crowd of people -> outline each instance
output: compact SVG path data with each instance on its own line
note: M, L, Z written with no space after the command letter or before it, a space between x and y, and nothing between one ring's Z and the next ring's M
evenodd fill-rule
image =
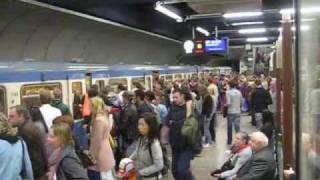
M95 85L89 88L85 94L74 102L72 114L68 106L63 103L61 99L62 95L60 89L55 89L51 92L47 90L40 91L39 96L41 104L39 107L26 107L19 105L10 108L8 116L0 114L0 179L59 180L70 179L113 180L118 176L123 178L129 174L121 165L124 158L129 158L128 163L134 162L135 178L145 180L154 180L159 179L168 172L169 166L175 180L195 180L190 165L191 161L201 152L201 148L211 148L216 141L215 127L218 113L222 113L227 119L227 135L226 144L230 145L230 156L222 168L210 173L217 178L248 180L272 180L275 176L276 165L273 155L273 143L274 129L273 120L275 107L275 80L271 78L262 76L249 76L233 73L229 75L218 75L212 74L207 77L193 77L189 79L169 82L159 79L155 79L153 90L146 90L141 83L134 83L133 91L129 91L125 85L119 84L116 94L109 86L101 88ZM197 120L199 125L195 129L200 132L200 143L196 147L187 140L181 132L185 125L186 120L191 117ZM82 128L86 130L89 146L84 150L73 133L74 118L83 118ZM240 128L241 113L249 112L252 116L252 123L260 130L249 135ZM170 164L167 151L168 145L171 149L172 155ZM233 136L233 126L236 132Z

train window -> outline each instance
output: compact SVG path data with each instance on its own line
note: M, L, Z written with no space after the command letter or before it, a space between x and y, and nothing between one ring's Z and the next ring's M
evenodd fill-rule
M134 77L136 78L132 78L131 84L131 88L133 89L137 89L141 88L144 89L145 87L145 78L143 77Z
M36 107L40 106L39 91L42 90L48 90L52 92L53 92L54 89L57 88L61 89L61 83L48 83L46 84L35 84L23 85L21 88L21 100L22 104L26 106L27 108Z
M7 106L6 101L6 91L5 87L1 86L0 87L0 111L1 113L5 113L6 114L7 107L5 106Z
M116 92L114 93L118 92L118 86L119 84L123 84L123 85L127 86L128 82L127 84L127 79L125 78L120 78L116 79L109 79L108 84L113 92Z
M72 82L72 93L79 92L77 93L82 94L83 93L82 90L82 82Z
M166 81L171 82L173 81L173 76L171 75L167 75L166 76L165 75Z
M182 80L183 79L182 74L176 74L175 76L175 80Z

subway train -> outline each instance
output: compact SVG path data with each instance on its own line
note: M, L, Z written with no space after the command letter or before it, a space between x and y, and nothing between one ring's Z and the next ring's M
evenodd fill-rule
M38 94L40 89L54 90L52 89L57 88L62 90L63 97L62 95L63 102L69 106L72 112L75 93L82 95L91 84L97 84L99 89L108 84L116 93L117 89L117 85L121 83L127 86L129 90L133 89L133 83L138 82L143 85L146 89L151 89L153 85L154 77L155 76L166 81L173 81L177 79L183 79L193 77L191 76L203 77L211 73L220 74L227 74L231 72L231 67L215 67L193 66L167 66L145 65L117 65L109 66L101 64L58 63L34 62L0 62L0 111L6 114L9 108L18 104L23 104L27 106L34 106L40 103Z

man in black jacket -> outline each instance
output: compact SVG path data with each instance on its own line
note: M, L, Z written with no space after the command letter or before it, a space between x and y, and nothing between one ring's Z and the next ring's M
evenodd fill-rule
M259 130L262 126L262 112L268 108L268 105L272 104L272 100L269 92L265 89L263 87L260 80L256 80L255 83L256 87L251 96L251 101L252 107L255 113L255 116L256 126Z
M47 163L46 152L42 139L39 129L35 126L34 125L31 120L31 117L28 110L22 106L18 105L11 108L10 107L8 122L13 126L18 127L18 135L23 138L23 139L26 143L31 161L35 180L45 180L47 179L46 174L48 170L47 167Z
M193 151L191 147L186 143L185 139L182 135L181 132L184 122L186 118L186 108L187 110L185 96L183 91L179 89L173 90L173 104L170 109L168 114L167 119L164 124L164 129L169 129L169 139L172 150L172 173L175 180L194 180L192 173L190 169L190 163L193 158ZM165 131L167 130L163 130L163 132Z
M250 143L254 152L254 155L252 159L245 164L244 163L243 167L238 171L236 180L275 180L275 175L276 165L273 154L271 150L268 146L268 138L261 132L255 132L251 134L250 138Z

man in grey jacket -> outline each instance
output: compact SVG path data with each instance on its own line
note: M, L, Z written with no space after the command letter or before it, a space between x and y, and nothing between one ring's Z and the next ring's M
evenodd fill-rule
M270 148L268 148L268 138L261 132L255 132L251 134L251 138L250 142L254 153L253 159L245 164L238 172L237 175L237 180L274 180L275 176L276 164L274 159L273 154Z

